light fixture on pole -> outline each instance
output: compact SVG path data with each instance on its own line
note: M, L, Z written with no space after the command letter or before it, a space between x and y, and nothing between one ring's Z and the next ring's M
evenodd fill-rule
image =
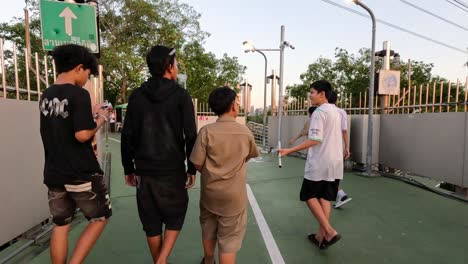
M267 87L267 69L268 61L266 55L261 51L280 51L280 49L257 49L254 45L247 41L243 41L243 48L245 53L252 52L257 52L261 54L264 58L265 63L264 72L264 94L263 115L263 124L262 139L263 137L262 144L263 150L266 150L266 127L267 111L266 107Z
M372 148L373 126L373 111L374 89L374 85L375 71L374 67L375 42L376 24L376 20L374 15L370 8L358 0L352 0L352 2L366 10L369 14L372 20L372 34L371 53L370 60L371 58L370 73L370 78L369 93L368 104L369 108L368 113L368 129L367 144L366 167L366 173L371 176L372 170Z

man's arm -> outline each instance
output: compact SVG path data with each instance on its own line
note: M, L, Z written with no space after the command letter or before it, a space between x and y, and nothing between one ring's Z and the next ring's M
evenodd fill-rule
M306 140L300 144L291 148L282 149L278 149L278 153L282 156L288 155L288 154L312 147L321 143L320 141L313 140L307 139L309 140Z
M349 142L347 130L347 116L346 112L342 109L340 109L341 111L340 116L341 114L341 127L344 145L344 159L345 159L349 158L350 154L349 149Z
M207 156L206 149L207 144L206 139L206 127L205 127L200 130L200 131L193 146L193 148L191 154L189 158L191 163L193 164L197 171L201 173Z
M199 171L201 173L203 165L202 167L202 165L194 164L195 167L197 171Z
M289 144L292 145L301 137L303 136L302 133L302 132L298 134L294 137L290 139Z
M344 157L345 159L349 158L350 154L349 147L349 142L347 130L343 130L342 133L344 144L345 145L344 152Z
M299 134L294 137L289 141L290 145L293 145L299 138L303 137L307 137L310 127L310 118L304 125L304 126L299 133Z
M73 98L71 102L71 108L73 112L72 116L73 126L75 139L81 143L83 143L91 139L102 126L106 121L109 115L109 111L101 108L105 103L95 105L93 109L91 107L91 99L88 91L81 89ZM93 116L94 112L98 114L98 118L95 122Z
M258 157L260 154L258 150L258 148L255 142L254 136L253 135L251 131L250 130L247 132L251 133L249 135L249 145L250 145L248 157L246 158L246 162L250 159L256 157Z
M95 119L96 127L97 128L85 130L81 130L77 132L75 132L75 137L78 142L83 143L87 141L92 138L103 125L107 122L109 116L109 112L110 111L101 109L97 112L98 116L96 120ZM97 106L100 106L106 103L102 103Z
M125 117L123 129L121 135L121 156L122 164L124 168L124 175L132 175L135 171L134 159L135 157L135 137L137 136L138 130L136 123L136 109L133 108L135 107L133 104L132 96L130 96Z
M190 175L196 175L196 168L190 160L190 156L197 137L197 130L195 120L195 116L193 104L192 99L188 93L189 92L185 92L184 100L183 105L183 127L185 138L185 147L187 163L188 168L187 169L187 173Z
M324 115L319 112L320 111L315 111L311 118L310 126L308 132L308 139L296 146L291 148L282 149L278 149L279 155L284 156L290 153L298 151L312 147L321 143L323 139Z

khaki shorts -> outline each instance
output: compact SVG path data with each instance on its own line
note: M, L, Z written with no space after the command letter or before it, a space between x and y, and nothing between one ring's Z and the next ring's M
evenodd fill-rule
M207 210L202 206L200 206L200 220L203 240L218 240L218 250L222 253L235 253L240 250L246 230L247 222L247 212L245 208L239 215L225 217L214 214Z

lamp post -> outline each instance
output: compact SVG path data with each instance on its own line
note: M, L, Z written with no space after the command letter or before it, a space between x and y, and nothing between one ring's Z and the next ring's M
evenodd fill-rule
M267 113L266 104L267 82L267 56L261 51L280 51L280 76L279 99L278 112L279 110L278 129L278 148L281 148L281 128L282 106L282 100L283 78L284 50L287 46L294 50L296 48L284 39L285 33L285 28L283 24L281 27L281 32L280 49L258 49L252 44L247 41L243 41L244 52L258 52L264 56L265 62L264 87L264 95L263 118L263 142L262 142L264 151L266 148L266 123ZM281 168L281 157L279 160L279 165Z
M267 69L268 61L266 55L262 52L265 51L280 51L280 49L258 49L252 44L247 41L244 41L243 44L244 51L245 53L252 52L257 52L261 54L264 58L265 62L264 75L264 94L263 115L263 128L262 135L263 141L262 139L263 150L267 149L266 148L266 126L267 112L266 108L267 88Z
M281 26L280 45L280 82L279 93L278 98L279 96L278 111L278 149L281 149L281 125L283 109L283 104L282 106L283 98L283 93L284 73L284 50L287 46L294 50L296 48L295 47L285 40L285 26L283 25ZM278 159L278 163L280 169L282 165L281 155L278 155L279 161Z
M364 4L358 0L353 0L351 1L358 5L367 11L371 17L372 21L372 36L371 53L370 60L371 58L370 73L370 78L369 93L368 104L369 108L368 117L368 129L367 144L366 167L366 172L369 176L372 172L372 147L373 125L373 109L374 87L374 75L375 77L374 68L375 40L376 26L376 22L375 17L371 9Z

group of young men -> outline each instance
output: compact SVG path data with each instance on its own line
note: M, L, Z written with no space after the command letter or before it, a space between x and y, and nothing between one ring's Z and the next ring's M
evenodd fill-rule
M215 123L205 126L197 133L193 103L189 93L176 82L178 71L175 49L158 45L149 50L146 59L151 76L130 95L121 140L121 151L126 185L135 187L138 212L154 263L166 263L184 223L188 205L188 189L194 186L196 170L201 173L200 220L204 253L201 263L215 263L215 249L218 245L219 263L235 263L236 253L240 250L247 225L247 215L246 164L249 159L259 155L252 133L246 126L236 122L240 105L236 92L227 86L214 89L209 96L209 106L219 117ZM73 217L78 207L90 222L82 233L68 263L82 263L101 233L112 213L110 199L103 179L103 175L91 146L92 137L108 121L112 109L99 103L92 108L89 94L83 87L91 73L97 73L97 63L95 58L87 49L77 45L70 44L56 47L52 53L58 74L57 81L43 92L40 100L41 120L41 134L45 151L44 183L48 186L49 205L54 225L50 245L51 263L66 263L68 256L68 233ZM317 108L312 115L307 140L292 149L278 149L280 156L309 147L300 199L305 201L320 224L318 233L309 235L309 239L323 250L342 238L329 223L330 202L336 198L343 171L343 153L350 153L346 144L344 151L341 144L342 134L340 116L335 107L328 103L332 91L329 83L324 80L312 83L310 98Z

